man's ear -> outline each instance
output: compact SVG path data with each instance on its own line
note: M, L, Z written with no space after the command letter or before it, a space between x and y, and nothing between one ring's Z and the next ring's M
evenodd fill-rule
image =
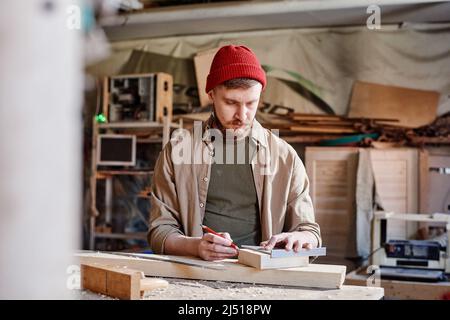
M211 103L215 102L214 101L213 96L213 90L211 90L208 92L208 96Z

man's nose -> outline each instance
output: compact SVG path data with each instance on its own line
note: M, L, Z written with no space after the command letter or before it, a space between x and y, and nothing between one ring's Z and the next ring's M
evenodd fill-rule
M246 117L245 106L240 106L238 111L236 115L237 115L237 117L240 121L244 122Z

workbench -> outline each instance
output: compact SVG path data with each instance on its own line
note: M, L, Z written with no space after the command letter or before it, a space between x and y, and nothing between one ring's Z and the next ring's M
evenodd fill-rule
M169 287L162 289L157 289L146 292L143 298L145 300L379 300L383 298L384 292L383 288L347 285L342 286L340 289L328 289L306 288L282 286L263 285L239 283L234 283L219 281L193 280L169 278L161 278L169 281ZM86 300L111 299L112 298L85 290L79 291L79 299Z
M354 300L358 299L377 300L382 299L384 295L383 288L367 286L352 286L344 285L345 275L345 266L322 264L312 264L302 267L279 269L261 270L238 263L238 259L227 259L216 262L203 261L197 257L185 257L161 255L153 255L142 257L122 255L116 253L80 252L75 255L79 258L81 264L94 267L109 266L118 272L123 268L136 271L150 278L156 278L165 280L169 283L168 287L154 289L145 293L142 298L152 300L223 300L324 300ZM95 299L102 296L93 296L85 291L81 291L81 299Z
M412 281L411 281L380 279L380 286L384 289L385 299L404 299L427 300L432 300L449 299L450 297L450 282L440 282L432 283ZM366 286L369 275L367 272L367 266L364 266L351 272L346 275L345 284L346 285Z

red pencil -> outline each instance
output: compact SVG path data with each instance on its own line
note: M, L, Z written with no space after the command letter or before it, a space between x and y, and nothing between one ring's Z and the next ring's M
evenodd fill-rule
M208 233L210 233L221 237L227 239L222 235L220 234L208 227L203 225L201 225L203 232ZM230 246L235 249L238 250L238 247L232 242Z

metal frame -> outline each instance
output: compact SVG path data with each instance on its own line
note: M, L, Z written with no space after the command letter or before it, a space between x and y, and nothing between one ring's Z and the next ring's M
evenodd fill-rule
M114 134L97 134L97 146L98 146L96 154L97 154L96 161L97 166L101 165L110 166L132 166L136 165L136 135ZM127 139L125 138L131 139L132 146L131 151L131 161L102 161L101 156L102 138L121 139Z

